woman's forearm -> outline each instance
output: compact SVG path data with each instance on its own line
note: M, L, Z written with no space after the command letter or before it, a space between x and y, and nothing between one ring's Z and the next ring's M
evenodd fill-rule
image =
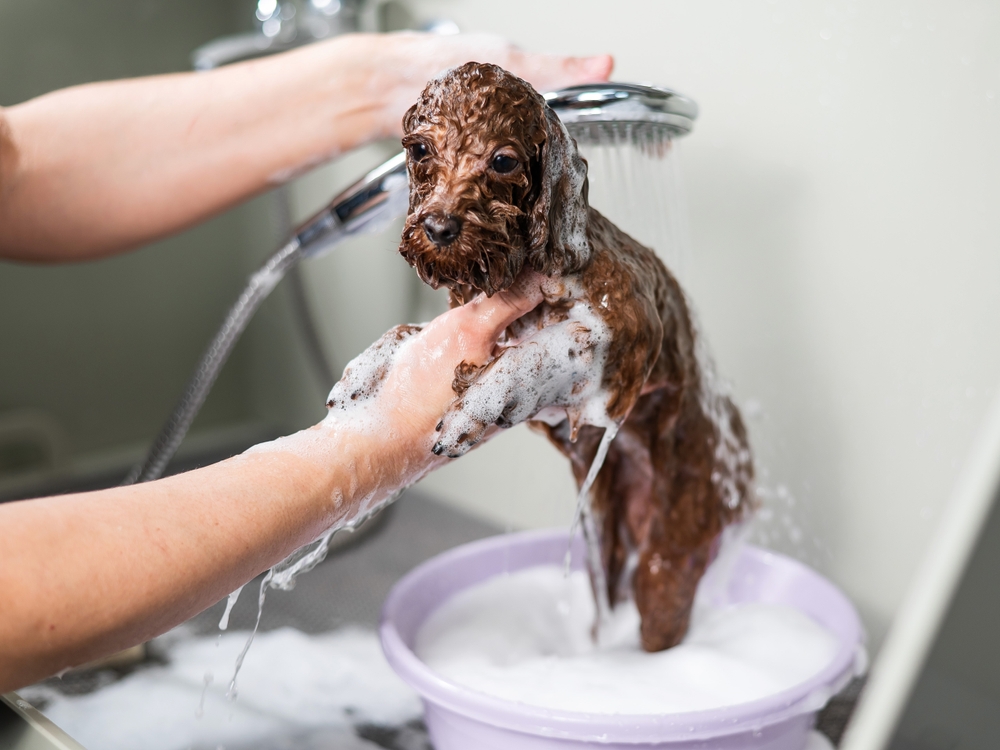
M493 60L545 89L608 77L610 57L574 58L526 54L493 37L439 37L423 34L383 35L350 35L260 60L241 63L205 73L184 73L83 85L50 94L0 111L0 257L37 262L80 260L117 253L182 230L364 142L397 134L402 115L430 77L447 68L471 59Z
M380 484L363 467L367 456L379 451L369 436L341 432L321 425L225 462L149 484L9 504L2 509L3 555L0 577L0 693L151 638L192 617L250 579L352 515L366 496L387 497L394 483Z
M352 44L345 42L317 45L265 60L248 62L203 74L187 73L91 84L59 91L6 110L13 167L5 171L4 200L0 200L0 247L7 257L41 261L86 258L118 252L183 229L283 181L299 169L316 164L365 141L385 134L382 96L370 70L352 59Z

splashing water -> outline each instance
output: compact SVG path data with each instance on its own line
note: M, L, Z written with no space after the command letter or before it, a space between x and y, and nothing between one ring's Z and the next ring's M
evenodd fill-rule
M258 630L262 614L267 588L273 576L273 569L265 575L260 585L258 601L258 610L254 626L243 648L237 657L235 664L233 677L231 679L226 695L231 700L235 700L238 696L238 692L236 684L237 678L243 664L245 658L253 642Z
M751 479L749 469L752 459L749 450L737 436L730 405L733 401L729 383L717 375L713 358L709 352L706 339L694 317L693 307L688 303L696 333L695 352L702 378L700 397L700 408L711 420L718 431L715 447L715 458L716 466L711 476L712 482L718 487L723 501L728 508L736 510L742 499L740 485L749 486Z
M633 238L653 249L675 277L683 283L690 264L691 244L677 142L662 130L637 123L619 123L612 126L589 123L572 125L569 132L577 138L580 152L588 160L589 182L589 203ZM700 407L713 422L718 432L715 453L716 464L724 470L714 472L712 477L728 508L735 509L741 501L740 482L749 483L749 477L742 471L751 461L749 453L737 437L728 404L732 394L728 383L718 376L694 307L688 299L687 305L695 331L695 353L701 373ZM580 494L577 516L578 520L584 507L584 496ZM601 465L597 460L591 471L595 476ZM583 516L585 536L587 532L587 517Z
M220 620L218 627L221 632L227 630L231 613L244 587L245 583L229 594L224 612Z
M205 700L209 687L214 679L214 674L210 671L206 671L203 677L203 685L198 707L195 714L196 718L201 718L204 716L205 708Z
M333 535L339 531L352 532L376 513L396 500L405 488L392 494L366 512L355 517L343 525L329 529L315 541L300 548L269 570L261 582L258 598L258 609L254 626L243 649L237 657L232 678L226 696L234 701L238 695L236 683L245 658L257 634L261 620L267 589L273 588L289 591L293 589L297 577L313 569L326 558ZM231 612L244 586L240 587L229 595L225 611L218 628L223 631L227 629Z
M261 582L258 599L258 609L254 626L245 645L237 658L227 694L232 701L238 696L236 681L246 656L258 631L268 587L286 590L292 590L296 576L310 570L325 559L334 530L330 530L314 542L301 548L277 565L270 569ZM219 626L220 630L225 630L228 626L229 615L242 590L243 585L229 596L225 612Z

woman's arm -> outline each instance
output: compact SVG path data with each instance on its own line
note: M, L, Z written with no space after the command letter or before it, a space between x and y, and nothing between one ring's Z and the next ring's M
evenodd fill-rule
M50 94L0 111L0 257L39 262L82 260L120 252L182 230L360 144L399 133L402 113L414 102L427 80L446 68L474 59L497 62L545 90L575 83L607 79L611 66L610 57L574 58L526 54L494 37L403 34L349 35L257 61L244 62L206 73L185 73L82 85Z
M364 504L385 498L444 461L431 453L435 425L455 396L450 385L459 362L485 363L504 328L541 301L536 280L525 280L519 290L481 298L438 317L399 354L370 409L392 418L376 433L357 423L328 421L218 464L146 484L0 505L0 693L149 639L190 618L326 530L350 520Z

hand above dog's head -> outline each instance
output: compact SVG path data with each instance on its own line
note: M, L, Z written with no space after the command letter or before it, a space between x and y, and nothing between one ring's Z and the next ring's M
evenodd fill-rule
M590 257L587 235L587 166L558 117L530 85L496 65L471 62L450 71L427 85L416 104L404 115L403 126L410 185L409 210L399 251L425 282L434 287L472 287L489 295L509 288L525 265L547 275L569 273L580 269Z

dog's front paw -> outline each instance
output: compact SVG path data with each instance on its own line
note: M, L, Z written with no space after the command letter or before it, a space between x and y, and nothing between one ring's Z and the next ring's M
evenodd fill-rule
M523 409L517 400L499 404L500 408L494 408L493 404L477 405L486 409L472 407L463 399L451 408L442 419L437 428L438 438L431 451L437 455L444 455L450 458L457 458L465 454L483 438L488 428L494 424L502 428L509 428L528 418L531 409Z
M497 358L476 373L475 378L466 385L470 377L460 372L456 374L456 384L460 385L461 398L451 406L437 426L438 438L432 450L436 454L456 458L462 456L483 439L487 430L494 425L503 428L508 428L527 420L543 405L555 403L562 391L571 386L566 380L568 369L559 365L551 355L545 339L556 334L549 332L535 337L532 341L505 349Z
M457 458L465 454L477 443L483 438L488 425L478 419L474 418L462 410L462 402L460 402L445 414L438 426L438 438L431 451L437 455L444 455L450 458Z
M489 369L481 379L472 383L465 391L461 399L451 406L437 426L438 438L432 450L436 454L456 458L462 456L483 439L488 428L493 425L503 428L509 428L529 418L537 406L530 390L523 392L519 391L510 380L507 366L514 357L507 357L507 361Z

